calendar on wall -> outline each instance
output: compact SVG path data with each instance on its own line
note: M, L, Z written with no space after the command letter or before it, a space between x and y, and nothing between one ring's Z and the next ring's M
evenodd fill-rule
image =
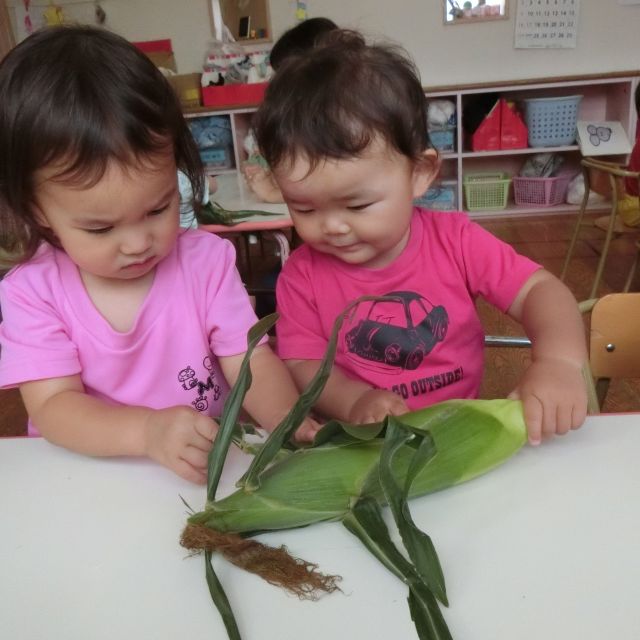
M579 0L518 0L515 28L515 48L576 48L579 9Z

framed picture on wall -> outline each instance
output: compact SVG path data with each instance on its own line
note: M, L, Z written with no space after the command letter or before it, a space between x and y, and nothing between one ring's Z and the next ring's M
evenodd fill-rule
M444 12L444 22L446 25L457 24L469 24L486 21L508 19L508 0L475 0L471 1L455 0L443 0Z

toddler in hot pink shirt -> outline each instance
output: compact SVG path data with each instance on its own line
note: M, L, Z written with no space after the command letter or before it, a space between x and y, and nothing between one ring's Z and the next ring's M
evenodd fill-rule
M146 455L191 481L205 483L208 456L227 389L236 379L247 348L246 333L256 319L235 267L235 253L228 242L202 232L179 229L178 169L191 181L194 203L202 201L203 168L174 92L150 60L124 39L101 28L67 27L42 30L23 41L0 63L0 156L12 161L0 163L0 253L11 255L16 265L0 286L3 322L0 328L0 387L19 386L29 416L31 433L38 431L52 442L91 456ZM243 406L256 423L270 431L287 414L299 394L287 369L263 341L251 356L252 385ZM308 419L296 433L299 440L310 439L319 425Z
M338 338L336 364L316 407L322 414L355 423L373 422L445 399L477 397L482 371L483 332L473 303L480 294L521 323L532 342L532 362L511 395L522 399L530 441L537 444L545 436L578 428L585 419L587 398L581 370L586 360L586 344L581 317L572 294L557 278L488 234L461 214L424 211L413 207L413 200L425 192L438 173L441 161L429 144L424 94L414 66L397 46L367 45L358 33L334 29L309 51L292 56L273 78L254 121L257 141L289 208L295 228L304 245L293 253L278 279L278 350L302 388L317 371L335 317L351 302L363 295L388 296L388 301L361 303L348 317Z

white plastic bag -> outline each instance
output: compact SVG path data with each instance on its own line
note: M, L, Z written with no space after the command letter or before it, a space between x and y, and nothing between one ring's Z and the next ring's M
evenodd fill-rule
M567 192L566 202L570 204L581 204L583 199L585 190L584 177L581 172L570 181ZM591 190L588 200L588 204L594 204L606 202L606 198Z

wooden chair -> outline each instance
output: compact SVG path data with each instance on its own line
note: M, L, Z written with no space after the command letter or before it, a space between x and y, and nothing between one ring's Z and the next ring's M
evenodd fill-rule
M640 378L640 331L638 327L640 316L640 293L617 293L604 296L599 299L590 299L578 304L582 313L591 312L589 340L589 370L584 372L589 394L589 413L599 413L604 403L612 379L625 378ZM489 347L530 347L531 343L527 337L497 336L485 336L485 345Z
M603 405L611 379L622 378L640 378L640 331L637 323L640 318L640 293L618 293L604 296L596 302L591 313L590 344L590 365L595 384L599 405Z
M640 186L640 172L633 172L626 170L623 166L590 158L586 158L581 161L585 185L585 191L578 217L563 266L560 279L564 281L574 252L580 231L585 224L583 220L586 211L589 195L592 191L611 198L611 213L607 216L598 219L591 225L603 229L606 233L597 268L589 298L595 298L601 280L612 239L616 236L627 233L639 234L640 228L627 226L623 223L618 214L618 201L624 192L623 179L632 178L638 181ZM638 254L640 246L636 245L638 249L632 267L627 277L623 290L625 293L629 290L638 266Z

